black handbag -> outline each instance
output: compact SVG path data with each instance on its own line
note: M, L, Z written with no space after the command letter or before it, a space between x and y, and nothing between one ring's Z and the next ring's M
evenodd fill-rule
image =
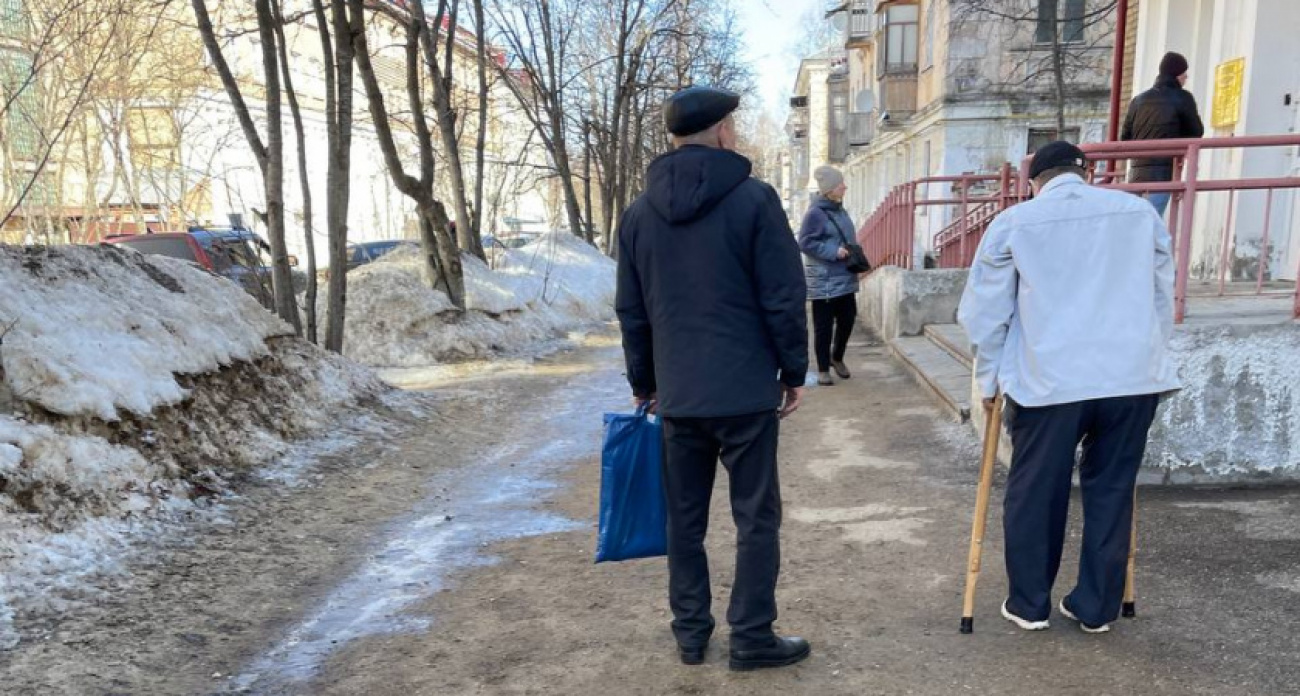
M845 260L848 271L855 274L863 274L871 271L872 267L861 246L849 241L843 230L836 221L833 215L828 214L827 218L836 229L843 243L843 247L848 251L849 255Z

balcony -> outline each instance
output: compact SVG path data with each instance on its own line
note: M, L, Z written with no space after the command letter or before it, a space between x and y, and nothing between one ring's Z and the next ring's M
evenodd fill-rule
M849 148L868 146L875 136L875 120L877 116L875 112L864 112L862 113L849 113L847 121L847 143Z
M900 70L887 72L880 78L881 102L879 107L882 117L889 116L882 125L886 127L899 125L917 110L918 90L918 78L914 67L912 70Z
M871 0L852 0L847 10L848 16L846 31L846 47L851 48L863 46L871 42L877 29L877 18L871 6Z

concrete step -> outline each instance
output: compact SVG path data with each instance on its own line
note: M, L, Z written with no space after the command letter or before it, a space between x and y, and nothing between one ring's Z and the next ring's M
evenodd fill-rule
M967 422L971 414L970 399L971 369L927 336L912 337L901 337L891 342L890 347L892 352L920 384L936 396L942 406L959 422Z
M973 368L974 360L969 340L964 330L958 324L934 324L925 326L924 333L926 337L966 366L968 370Z

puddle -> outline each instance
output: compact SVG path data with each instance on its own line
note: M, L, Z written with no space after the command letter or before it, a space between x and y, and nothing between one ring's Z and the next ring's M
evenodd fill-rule
M447 578L457 570L496 562L483 549L496 541L572 531L587 525L535 508L557 486L551 481L569 461L599 454L603 412L625 408L627 401L626 386L616 369L587 370L560 388L566 396L564 404L551 410L521 413L508 431L515 438L530 437L530 441L505 442L476 462L436 476L429 487L430 497L380 535L386 542L275 645L233 679L226 692L248 693L281 688L310 681L330 654L350 641L384 633L428 631L437 617L410 614L409 607L446 588ZM431 435L410 445L419 451L403 453L409 457L437 457L437 440ZM597 354L592 360L610 366L619 364L613 357Z

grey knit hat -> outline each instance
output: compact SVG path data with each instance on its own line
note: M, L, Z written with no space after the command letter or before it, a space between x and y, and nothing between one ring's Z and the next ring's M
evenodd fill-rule
M817 184L819 192L823 195L828 194L844 182L844 175L837 169L828 165L819 167L814 171L813 176Z

